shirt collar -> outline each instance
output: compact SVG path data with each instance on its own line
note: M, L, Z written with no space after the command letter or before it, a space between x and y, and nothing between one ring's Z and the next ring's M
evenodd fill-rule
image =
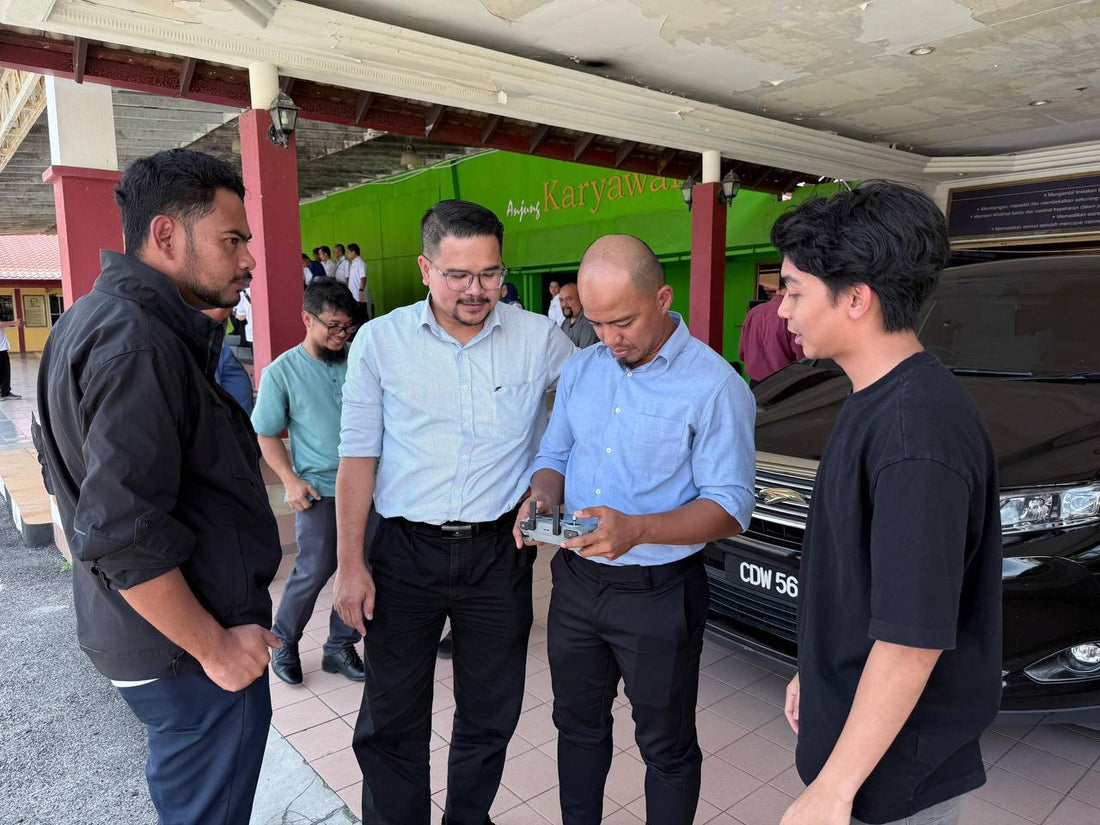
M680 313L669 311L668 315L676 323L676 327L671 335L661 347L653 358L649 362L634 369L631 371L648 371L656 368L657 362L661 362L666 369L684 349L690 338L690 332ZM601 342L598 345L607 357L612 357L610 348Z
M445 341L452 342L460 346L458 341L440 325L432 309L430 293L423 303L419 323L420 327L426 327L438 338ZM475 337L464 346L468 347L490 334L493 330L502 326L500 308L502 303L498 302L487 317L482 328Z
M187 345L205 371L212 374L220 358L224 326L213 321L201 312L185 303L175 283L165 274L146 264L136 257L108 250L100 250L101 273L95 282L94 289L117 297L133 300L165 322Z

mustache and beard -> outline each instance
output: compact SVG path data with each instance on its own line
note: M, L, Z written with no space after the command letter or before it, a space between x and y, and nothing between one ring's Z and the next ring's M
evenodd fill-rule
M348 356L348 347L346 344L340 350L332 350L326 347L319 347L317 354L318 360L327 363L339 364L346 361Z
M465 306L471 309L478 309L491 303L490 299L486 297L484 298L465 298L458 301L457 305ZM452 313L452 317L461 324L469 326L479 326L483 323L484 319L473 321L460 315L457 309Z
M225 286L221 291L217 291L201 282L199 273L204 269L196 250L189 228L186 232L187 244L183 268L178 276L192 296L203 303L209 308L231 309L239 303L240 294L235 287ZM251 273L247 272L237 276L235 280L252 279Z

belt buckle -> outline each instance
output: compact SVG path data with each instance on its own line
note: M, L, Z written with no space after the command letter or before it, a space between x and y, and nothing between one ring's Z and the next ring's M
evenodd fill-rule
M441 525L441 530L448 538L455 539L468 539L474 537L475 525L466 523L445 523Z

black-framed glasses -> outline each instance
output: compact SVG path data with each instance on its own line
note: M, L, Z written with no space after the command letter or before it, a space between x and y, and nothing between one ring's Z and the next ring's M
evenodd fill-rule
M449 289L459 292L463 292L469 289L476 276L482 289L488 291L500 289L508 275L508 269L503 267L486 270L478 273L462 270L440 270L436 264L425 256L429 263L443 278Z
M342 325L335 322L327 322L320 318L316 313L306 310L309 314L325 327L329 335L340 335L338 334L353 335L360 325L352 323Z

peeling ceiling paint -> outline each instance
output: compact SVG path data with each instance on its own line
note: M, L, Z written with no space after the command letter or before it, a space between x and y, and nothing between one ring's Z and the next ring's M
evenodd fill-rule
M543 6L550 4L554 0L479 0L480 4L493 16L506 22L516 22L531 12Z
M983 28L982 24L973 19L969 8L956 0L921 0L917 3L910 0L877 0L863 11L861 33L857 39L861 42L882 42L887 53L895 54L907 51L915 46L933 43L961 34Z
M567 65L610 78L851 137L910 146L929 154L1009 152L1100 138L1100 0L826 0L481 0L306 0L312 4L557 65ZM937 51L922 58L908 53L918 45L933 45ZM1040 109L1026 105L1039 97L1053 101ZM586 68L584 60L607 64Z

